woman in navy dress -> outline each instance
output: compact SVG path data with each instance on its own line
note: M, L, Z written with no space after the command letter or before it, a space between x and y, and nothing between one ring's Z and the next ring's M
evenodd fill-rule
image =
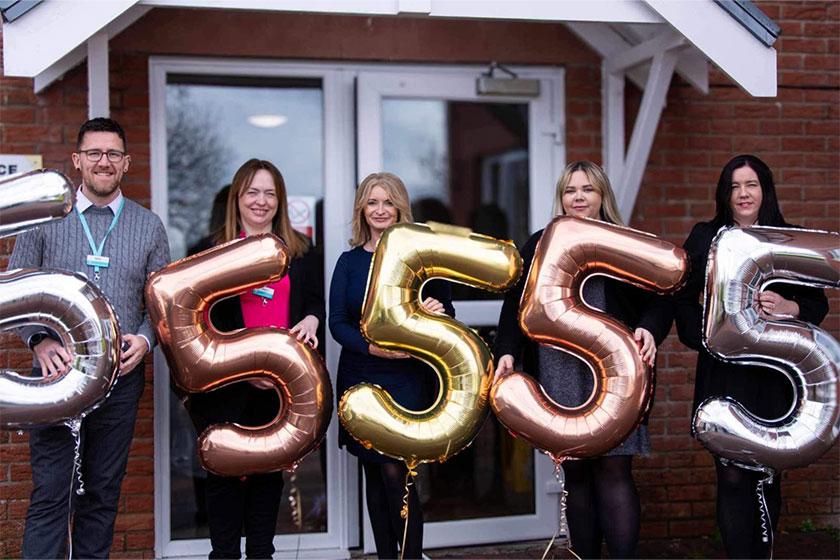
M329 327L333 337L342 346L337 375L337 398L354 385L365 382L377 384L387 391L400 405L411 410L423 410L431 404L435 394L430 367L404 353L385 350L367 342L360 331L361 314L373 252L383 232L392 224L413 222L407 191L399 177L389 173L374 173L365 178L357 189L354 204L352 249L343 253L337 262L330 287ZM340 426L339 444L360 459L366 480L366 499L378 557L396 559L404 530L404 520L400 517L406 472L405 464L362 446ZM415 486L411 486L409 501L410 513L404 558L420 558L422 554L423 524L422 512ZM422 306L429 312L454 315L448 282L438 281L426 284Z
M731 397L760 418L773 419L785 416L794 398L793 387L786 377L770 367L724 362L713 357L702 344L702 299L708 254L713 240L720 228L762 226L795 227L785 221L778 204L772 172L763 161L752 155L739 155L729 161L721 172L716 191L716 213L711 221L696 224L683 245L691 261L689 278L685 286L676 296L676 321L680 340L687 346L698 351L693 414L704 400L711 397ZM770 553L769 544L762 540L763 532L756 495L756 483L766 475L723 462L715 457L717 480L717 521L727 554L731 558L764 558ZM782 283L774 283L757 295L762 316L769 319L774 315L791 317L817 325L824 319L828 311L828 302L822 289ZM773 529L777 526L781 505L780 477L776 476L772 482L764 484L765 498Z
M567 509L572 548L582 558L600 558L602 541L606 540L610 558L634 558L640 530L640 501L631 470L633 456L651 453L646 420L620 444L601 457L564 462L568 493ZM515 362L522 363L524 371L537 376L548 396L563 407L575 407L587 401L593 389L594 381L590 367L571 354L535 343L525 336L518 325L518 309L527 274L523 274L519 282L506 295L501 314L495 348L498 359L496 375L512 370ZM604 311L625 324L634 335L642 360L650 366L654 366L657 347L667 336L672 321L666 298L614 279L596 275L586 281L582 287L583 297L588 304ZM579 161L568 165L556 185L555 205L556 213L622 224L608 178L599 166L589 161ZM521 249L525 271L529 269L543 229L531 237Z

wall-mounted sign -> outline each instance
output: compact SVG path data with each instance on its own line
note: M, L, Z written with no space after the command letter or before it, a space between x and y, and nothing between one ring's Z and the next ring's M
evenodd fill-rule
M307 236L314 244L315 240L315 214L316 198L311 196L288 196L288 213L292 227Z
M43 164L42 155L37 155L0 154L0 178L4 178L19 173L23 173L42 168Z

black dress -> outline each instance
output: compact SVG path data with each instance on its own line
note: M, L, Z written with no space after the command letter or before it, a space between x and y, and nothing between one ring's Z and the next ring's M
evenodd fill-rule
M588 395L593 385L591 371L583 362L570 354L542 346L528 338L521 330L518 319L520 301L538 243L543 233L542 229L529 238L520 251L523 261L523 275L515 286L505 294L494 351L496 359L503 355L510 354L526 373L535 377L541 382L550 397L563 406L577 406L582 402L566 402L570 395ZM584 285L584 295L595 294L595 301L587 300L591 305L602 300L604 311L627 326L632 331L640 327L650 331L658 347L668 334L672 321L667 298L608 277L598 276L587 281ZM631 455L648 452L647 434L636 430L626 441L628 445L621 444L609 454ZM562 364L562 371L541 371L540 361L544 363ZM547 352L557 352L556 357L546 359Z
M422 361L413 358L403 359L380 358L369 353L369 344L360 331L360 320L373 253L360 246L345 252L340 256L334 271L330 288L330 308L329 325L332 336L342 347L338 367L336 389L337 403L346 390L355 385L364 382L377 384L387 391L399 404L410 410L421 410L427 408L436 394L435 387L436 373ZM396 461L371 449L364 449L341 425L339 431L339 445L347 448L349 452L365 461L379 463ZM431 281L423 288L423 297L433 297L443 304L448 315L454 316L449 283L445 281Z
M702 299L704 292L706 265L710 246L718 230L710 221L696 224L683 245L690 258L691 269L688 283L676 296L676 319L680 340L687 346L698 351L693 411L708 397L732 397L757 416L767 419L775 419L785 415L794 399L793 387L785 375L773 368L724 362L713 357L702 344ZM774 283L768 289L798 304L800 311L799 319L817 326L828 313L828 302L822 289L789 284Z

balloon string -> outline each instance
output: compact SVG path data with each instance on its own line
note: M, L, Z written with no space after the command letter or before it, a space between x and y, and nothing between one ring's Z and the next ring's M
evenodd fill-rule
M414 461L407 461L406 464L407 470L406 474L403 501L403 505L399 516L404 520L404 530L400 553L400 560L403 560L406 546L410 510L409 505L410 489L413 484L413 478L418 475L416 471L417 463Z
M768 477L758 480L756 488L756 492L759 504L762 536L762 542L769 543L770 553L770 559L772 560L773 544L773 535L772 524L770 520L769 510L765 499L764 486L765 483L772 483L773 479L773 475L771 473Z
M560 487L560 498L558 522L558 529L552 537L547 546L540 560L545 560L555 541L559 538L560 542L564 542L566 549L576 558L580 560L580 557L572 550L567 518L567 501L568 493L565 488L565 478L560 461L555 461L555 468L554 472L555 478Z
M300 491L296 483L297 479L296 471L293 470L290 477L290 489L288 499L290 506L292 520L299 533L302 529L302 524L303 522L301 496Z
M82 417L77 417L66 421L65 425L69 428L74 440L74 457L70 483L71 490L68 494L68 519L67 523L68 531L68 560L72 560L73 556L72 519L73 506L72 508L73 496L72 488L74 484L74 480L78 479L78 487L75 491L77 495L81 495L85 494L84 485L81 473L81 455L80 451L81 443L81 427Z

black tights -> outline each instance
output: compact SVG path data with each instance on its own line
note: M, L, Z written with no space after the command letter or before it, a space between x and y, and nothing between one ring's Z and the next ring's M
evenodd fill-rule
M771 542L763 542L761 512L758 504L757 483L767 476L762 473L748 470L732 465L724 465L717 458L715 462L717 477L717 521L728 558L765 558L769 556ZM764 495L774 532L778 522L781 505L781 487L779 477L775 476L772 484L764 483Z
M400 463L379 463L362 461L366 482L366 499L378 557L382 559L393 559L398 557L398 546L402 544L405 523L400 515L403 504L404 489L407 470L405 465ZM410 487L408 527L404 555L406 559L419 559L422 555L423 527L423 514L415 485Z
M581 460L564 461L565 488L568 493L567 502L567 514L572 550L582 558L600 558L602 540L606 540L610 558L614 559L635 557L640 527L640 502L631 470L632 456L617 455Z

